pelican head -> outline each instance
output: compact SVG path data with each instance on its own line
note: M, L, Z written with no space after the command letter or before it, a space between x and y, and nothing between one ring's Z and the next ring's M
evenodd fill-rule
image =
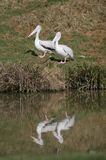
M61 37L61 32L57 32L55 38L56 41L59 41Z
M62 136L60 132L58 134L55 130L53 133L53 134L58 141L58 142L62 144L63 142L64 141Z
M44 143L42 139L38 139L32 136L30 137L34 140L32 141L42 146L44 145Z
M62 144L63 142L64 141L62 136L58 136L58 142Z
M41 31L42 27L40 25L36 25L38 26L30 33L28 37L30 37L36 33L40 31Z

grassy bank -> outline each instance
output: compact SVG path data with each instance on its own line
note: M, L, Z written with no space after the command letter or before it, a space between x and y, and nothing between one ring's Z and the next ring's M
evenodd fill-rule
M21 0L19 1L15 0L14 2L10 0L6 1L2 0L0 4L1 9L0 12L0 78L0 92L14 91L17 92L34 92L44 90L52 90L77 89L106 89L106 41L105 18L105 1L103 0L100 2L96 0L85 1L83 0L78 1L68 0L46 0L42 2L41 0L37 1L38 0ZM37 50L35 50L33 42L35 38L29 39L27 37L29 34L38 24L41 24L43 28L39 38L44 39L52 39L55 35L57 31L62 31L62 38L60 42L66 44L72 48L74 52L75 56L75 62L68 61L67 64L61 66L56 62L60 59L53 54L51 59L48 54L43 60L39 59L35 54L39 54ZM81 55L86 58L80 58ZM32 49L32 52L27 52Z
M42 67L41 65L37 65L19 64L1 64L0 67L0 92L25 92L30 93L28 92L47 91L54 91L74 89L85 90L85 89L90 90L94 89L92 90L106 89L106 67L102 65L102 66L87 64L87 63L71 65L71 68L68 64L64 66L54 65L56 64L50 62L46 62L46 66L43 62Z

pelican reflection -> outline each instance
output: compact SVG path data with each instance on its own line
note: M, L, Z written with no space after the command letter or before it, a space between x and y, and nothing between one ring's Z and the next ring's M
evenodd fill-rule
M40 145L44 145L44 140L43 142L42 135L43 133L52 132L52 133L56 139L59 143L63 143L64 141L63 136L61 132L61 131L65 130L69 130L70 128L74 126L75 120L75 115L74 115L71 117L67 115L67 112L65 118L59 121L57 121L52 118L49 120L48 119L46 115L45 118L46 116L46 120L42 122L38 123L37 128L36 126L36 131L38 135L38 137L36 138L32 136L30 137L34 140L32 141Z

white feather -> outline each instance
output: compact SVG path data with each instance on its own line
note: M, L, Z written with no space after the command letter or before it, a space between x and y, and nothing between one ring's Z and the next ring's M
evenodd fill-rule
M58 44L59 39L60 41L61 36L61 32L57 32L55 38L54 45L55 43L55 50L57 54L58 55L62 57L64 57L64 63L66 63L66 59L69 58L74 60L74 56L73 51L71 48L66 45Z

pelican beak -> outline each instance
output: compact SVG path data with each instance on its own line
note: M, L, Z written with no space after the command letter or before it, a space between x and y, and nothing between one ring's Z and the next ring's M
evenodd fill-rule
M66 118L68 118L68 116L67 112L65 112Z
M45 118L47 122L48 120L48 118L46 114L45 113Z
M36 29L30 33L28 37L30 37L36 33Z

